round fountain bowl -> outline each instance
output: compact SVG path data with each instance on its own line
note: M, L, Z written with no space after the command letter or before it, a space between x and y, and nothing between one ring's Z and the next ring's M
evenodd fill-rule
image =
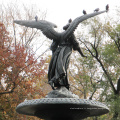
M89 117L95 116L99 116L105 114L109 112L109 108L104 104L96 101L84 99L70 98L44 98L42 99L38 99L28 100L21 103L16 107L16 110L18 113L32 116L36 116L42 119L49 120L61 120L59 119L66 120L78 120Z

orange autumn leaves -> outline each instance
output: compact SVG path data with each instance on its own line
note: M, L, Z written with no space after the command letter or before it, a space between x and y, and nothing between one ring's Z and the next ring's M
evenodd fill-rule
M45 60L41 58L42 59L38 62L35 58L34 54L33 54L32 50L27 51L25 47L22 45L18 44L14 45L12 40L9 36L9 34L6 30L4 25L1 22L0 24L0 77L1 81L0 94L4 94L9 93L11 92L9 91L14 92L10 90L14 89L12 88L17 88L20 82L26 81L26 77L27 78L27 82L25 83L32 82L37 78L35 77L39 77L40 80L40 77L45 75L45 67L43 67L45 62Z

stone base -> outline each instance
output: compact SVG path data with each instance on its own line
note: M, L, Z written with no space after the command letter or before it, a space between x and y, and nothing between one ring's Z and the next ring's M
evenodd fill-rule
M109 112L109 110L107 106L101 103L96 101L83 99L71 98L45 98L41 99L29 100L25 101L17 106L16 110L18 113L27 115L36 116L42 119L49 120L69 120L80 120L89 117L93 116L97 116L105 114Z
M79 96L78 96L74 94L65 87L63 86L62 86L58 88L57 89L52 91L47 94L49 95L46 95L46 98L78 98L79 100Z

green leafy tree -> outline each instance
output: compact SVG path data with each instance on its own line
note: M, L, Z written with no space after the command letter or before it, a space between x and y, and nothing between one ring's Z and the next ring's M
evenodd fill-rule
M82 97L85 98L92 99L104 102L108 105L110 109L110 113L109 114L98 117L91 118L87 118L87 119L96 120L111 119L116 120L120 119L120 113L119 115L120 106L119 102L120 100L120 96L119 98L120 92L120 78L119 80L120 74L120 56L120 36L119 38L120 32L120 27L119 22L115 23L114 21L113 23L107 19L104 24L103 21L98 17L96 17L91 19L84 22L80 27L87 28L87 34L78 31L77 38L80 42L83 52L87 55L87 59L83 59L83 58L77 56L77 58L74 63L76 68L78 68L78 70L74 72L74 78L72 79L76 80L76 90L81 91L82 95L80 96L84 96L85 92L83 92L85 87L87 91L86 97ZM87 77L84 76L88 75L87 76ZM86 69L85 71L83 70ZM86 84L87 81L87 86ZM84 89L83 87L84 84Z

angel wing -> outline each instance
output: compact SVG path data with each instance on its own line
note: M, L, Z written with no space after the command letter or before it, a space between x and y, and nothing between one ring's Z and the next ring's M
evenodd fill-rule
M72 22L68 28L67 30L62 33L63 35L62 34L63 38L64 39L70 38L68 37L73 33L74 33L75 30L79 24L80 23L85 20L87 19L95 16L101 14L108 11L104 10L104 11L91 13L92 14L86 14L77 18L74 20Z
M60 36L60 34L54 30L54 28L58 28L56 27L58 26L53 23L43 20L34 21L26 20L15 20L14 22L23 26L34 28L40 29L46 37L47 37L52 40L53 38L54 40L59 38Z
M93 17L102 13L107 12L106 9L105 11L90 13L92 14L87 14L79 17L74 20L73 21L70 25L67 30L61 33L56 32L56 31L53 29L57 27L56 25L50 22L43 20L34 21L22 20L15 20L14 22L21 25L28 27L40 29L43 33L44 35L50 39L57 40L60 38L64 39L68 39L71 34L74 33L75 30L79 24L81 22L89 18Z

